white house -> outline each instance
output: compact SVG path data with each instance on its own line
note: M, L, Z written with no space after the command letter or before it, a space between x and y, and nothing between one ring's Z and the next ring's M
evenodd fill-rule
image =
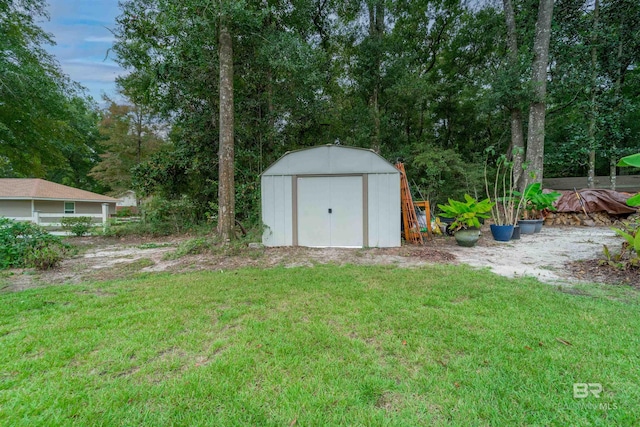
M137 212L138 206L137 198L135 192L132 190L127 190L117 196L116 211L121 211L119 210L127 209L135 214Z
M117 199L40 179L0 178L0 216L23 221L31 221L43 225L59 223L61 217L90 216L105 222L109 215L115 213Z

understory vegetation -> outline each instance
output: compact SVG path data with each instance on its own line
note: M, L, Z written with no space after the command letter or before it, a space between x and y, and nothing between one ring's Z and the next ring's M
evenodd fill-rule
M640 269L640 217L632 221L623 221L619 227L612 228L623 240L620 249L614 248L610 248L605 245L603 249L604 255L604 259L600 262L619 269Z
M71 246L63 241L60 237L52 235L41 227L29 222L19 222L0 217L0 269L13 268L28 268L32 267L42 270L54 268L68 255L73 252Z
M441 425L632 425L638 420L640 345L640 311L637 291L609 288L601 294L552 287L529 279L511 280L460 266L435 266L417 269L319 266L312 268L225 271L180 275L154 275L126 281L53 287L0 295L0 424L16 426L89 425ZM598 398L575 393L575 384L596 384L603 389Z

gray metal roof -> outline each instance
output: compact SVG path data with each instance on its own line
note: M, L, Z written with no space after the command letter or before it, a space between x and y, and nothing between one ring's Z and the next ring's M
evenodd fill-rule
M262 175L301 175L320 174L324 175L343 174L376 173L400 173L397 169L390 163L372 150L362 148L332 145L325 145L288 152L264 171Z

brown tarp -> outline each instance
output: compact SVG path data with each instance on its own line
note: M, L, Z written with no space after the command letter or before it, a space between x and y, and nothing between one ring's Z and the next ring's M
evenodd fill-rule
M584 208L587 213L604 212L615 215L632 213L636 212L636 208L631 207L626 204L626 200L631 196L630 194L611 190L599 189L581 189L583 190L576 190L583 202ZM583 208L575 191L559 191L562 195L554 204L558 212L582 212Z

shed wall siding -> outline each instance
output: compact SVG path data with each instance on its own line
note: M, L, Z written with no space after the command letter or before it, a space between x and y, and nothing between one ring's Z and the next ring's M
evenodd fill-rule
M32 216L31 207L31 200L0 200L0 216L5 217L11 218L30 217Z
M400 218L401 214L400 209L400 179L399 174L370 174L368 178L368 222L369 246L374 247L395 247L400 246L401 242Z
M263 223L266 227L263 235L263 244L266 246L290 246L293 244L292 227L292 177L285 175L273 175L271 176L263 176L261 180L262 190L262 219Z

